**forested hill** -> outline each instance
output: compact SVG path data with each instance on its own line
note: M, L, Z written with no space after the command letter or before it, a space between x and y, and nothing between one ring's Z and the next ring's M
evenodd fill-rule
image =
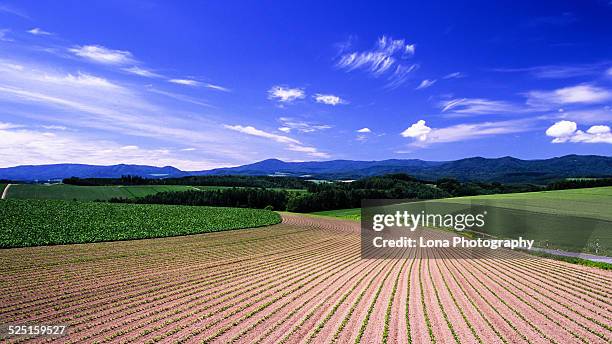
M436 162L417 160L349 161L351 160L340 160L320 162L285 162L273 159L263 161L253 164L232 168L218 169L202 172L204 174L225 175L269 175L276 174L292 176L304 176L323 179L357 179L365 177L393 173L405 173L421 179L432 180L449 177L465 181L475 181L513 183L537 183L544 184L559 179L575 177L612 177L612 157L589 155L568 155L561 157L538 160L523 160L511 157L493 158L495 159L477 157L445 162Z
M612 176L612 157L591 155L568 155L563 157L535 160L523 160L511 157L491 158L476 157L452 161L442 162L426 161L413 159L405 160L362 161L344 160L301 162L285 162L274 158L243 166L202 171L183 171L170 166L164 167L129 165L100 166L71 164L62 164L0 168L0 179L23 181L44 181L54 179L59 180L72 177L85 178L120 178L123 174L148 178L178 178L188 176L229 175L258 176L265 175L298 177L312 179L355 179L392 173L405 173L421 179L432 180L448 177L464 181L474 181L512 183L532 183L545 184L552 181L566 178L607 177Z

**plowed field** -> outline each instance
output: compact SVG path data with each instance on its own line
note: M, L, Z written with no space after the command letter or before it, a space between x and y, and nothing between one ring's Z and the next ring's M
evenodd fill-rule
M239 342L262 343L396 342L407 343L609 343L612 339L612 302L610 295L612 272L509 252L513 259L463 259L460 251L421 251L406 259L360 259L359 224L355 222L302 216L284 215L282 224L261 228L169 238L0 250L0 324L69 324L69 335L58 338L39 338L35 340L74 343L210 342L219 343ZM444 232L430 231L431 238L445 236ZM11 341L18 342L28 340L11 336Z

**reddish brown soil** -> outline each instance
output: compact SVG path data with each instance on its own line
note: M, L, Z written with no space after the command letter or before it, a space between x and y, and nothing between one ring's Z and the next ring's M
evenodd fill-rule
M61 338L37 338L41 342L146 342L285 343L353 342L426 343L434 340L438 343L582 343L609 343L612 339L612 302L610 295L612 272L545 259L510 251L503 252L503 259L469 258L460 250L439 252L424 250L405 257L391 257L387 259L361 259L359 226L357 222L286 214L281 224L270 227L170 238L104 243L0 250L0 324L23 323L70 324L69 335ZM430 231L426 234L432 238L448 237L448 232ZM12 337L11 342L22 342L28 339Z

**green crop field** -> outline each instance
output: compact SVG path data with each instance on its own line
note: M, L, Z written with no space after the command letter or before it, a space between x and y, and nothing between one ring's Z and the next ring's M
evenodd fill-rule
M65 184L12 184L10 189L7 195L7 199L48 199L89 201L102 200L107 200L111 198L135 198L166 191L211 190L216 190L232 187L218 186L197 186L175 185L156 185L122 186L80 186ZM290 192L306 192L306 190L296 189L284 189Z
M0 205L0 248L108 241L174 236L262 226L278 223L282 220L276 212L252 209L190 206L119 204L110 203L51 200L1 200Z
M90 201L99 200L107 200L114 197L129 198L140 197L164 191L182 191L193 190L194 188L190 186L158 185L132 186L80 186L64 184L13 184L9 190L7 197L9 199L49 199Z
M351 209L345 209L325 211L316 212L310 213L314 215L334 217L343 219L354 220L360 220L361 216L361 208L353 208Z

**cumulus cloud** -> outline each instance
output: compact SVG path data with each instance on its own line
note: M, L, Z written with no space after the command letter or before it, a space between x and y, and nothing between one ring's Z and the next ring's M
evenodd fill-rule
M33 29L26 31L29 33L35 35L51 35L52 33L45 31L37 27L35 28L31 28Z
M336 64L338 68L350 71L360 69L366 71L372 76L377 78L387 74L389 82L388 86L396 87L405 82L408 73L414 69L416 65L407 64L403 61L415 55L415 45L407 43L404 39L395 39L385 36L381 36L378 40L374 49L362 51L356 51L342 54Z
M324 94L316 93L314 97L317 103L321 103L334 106L340 104L344 104L347 102L346 101L338 96L330 94Z
M93 62L104 64L117 65L129 64L134 62L132 54L128 51L115 50L104 47L100 45L87 45L83 46L76 46L68 50L77 56L84 58Z
M422 80L420 84L416 87L417 91L419 89L424 89L432 86L436 81L435 79L433 80L425 79L423 80Z
M419 141L423 141L427 140L429 133L433 130L427 126L425 120L419 120L406 129L401 133L401 136L406 137L414 138Z
M286 145L285 147L287 150L304 153L312 157L325 158L329 157L329 154L319 151L314 147L304 145L301 141L284 135L280 135L264 131L251 126L233 125L224 125L224 128L249 135L267 139Z
M495 135L522 132L531 130L531 120L516 120L492 122L472 123L459 124L442 128L432 128L426 125L425 120L419 120L401 133L401 136L416 139L413 143L416 146L425 146L429 144L435 143L456 142L474 139Z
M586 104L601 103L612 99L612 92L606 89L587 84L583 84L574 86L562 88L550 91L532 91L527 94L528 99L526 104L535 106L542 105L580 104Z
M608 143L612 144L612 133L610 127L606 125L595 125L590 127L586 132L577 129L577 123L572 121L563 120L555 123L545 131L546 135L553 138L552 143L559 143L571 142L576 143Z
M371 133L371 130L369 128L365 127L363 128L362 128L356 131L356 132L361 133Z
M200 86L201 84L200 82L192 79L169 79L168 82L181 85L192 86Z
M276 100L282 103L290 103L298 99L305 99L305 93L303 89L297 88L292 88L281 86L274 86L268 90L268 99L272 100Z

